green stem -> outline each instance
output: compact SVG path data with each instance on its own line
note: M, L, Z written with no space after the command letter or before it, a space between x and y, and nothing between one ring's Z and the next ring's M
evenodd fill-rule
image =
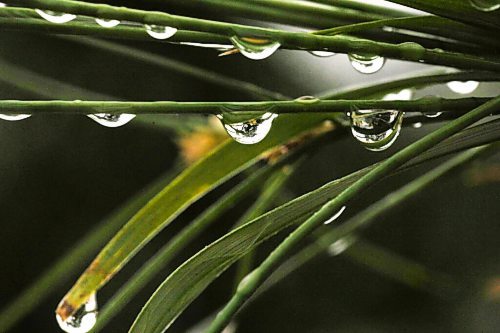
M157 181L151 185L127 202L115 212L92 230L80 240L56 262L50 267L18 296L3 309L0 313L0 332L6 332L21 319L29 313L55 291L55 287L60 285L72 278L74 272L80 269L85 263L85 259L91 258L97 251L112 235L116 233L125 222L155 194L169 182L177 172L180 167L176 167L169 171Z
M94 114L98 113L117 114L127 113L138 114L217 114L225 112L246 115L250 115L260 112L272 112L277 114L290 113L323 113L348 112L354 109L377 110L383 109L420 112L461 111L473 108L489 100L489 98L473 98L447 99L431 96L409 101L399 100L392 101L376 100L308 100L276 101L250 102L183 102L165 101L149 102L95 101L34 101L0 100L0 113L13 114L64 113L87 114Z
M78 15L83 15L108 19L115 19L155 25L170 26L182 30L198 31L231 37L235 36L244 37L260 37L277 41L285 48L307 50L326 50L339 53L358 53L375 54L389 58L447 66L471 69L471 68L495 71L500 71L500 62L469 55L438 50L427 49L416 43L391 44L359 39L340 35L334 36L322 36L299 32L291 32L230 23L206 20L169 14L160 12L152 12L113 6L87 3L78 1L60 0L26 0L25 5L31 7L46 9Z
M211 324L207 332L212 333L221 332L226 326L242 305L255 291L259 286L272 272L279 263L297 244L342 207L345 203L353 198L359 193L383 178L386 174L395 170L402 165L448 137L471 125L494 111L500 109L500 96L480 106L461 117L448 123L439 129L401 150L382 162L359 179L333 199L324 205L294 231L251 273L242 281L237 291Z

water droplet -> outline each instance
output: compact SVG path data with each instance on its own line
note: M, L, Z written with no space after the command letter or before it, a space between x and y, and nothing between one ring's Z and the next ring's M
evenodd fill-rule
M113 128L115 127L119 127L124 125L131 121L136 116L133 114L125 114L127 113L119 114L118 114L96 113L98 114L92 114L88 115L88 117L100 124L104 126Z
M59 315L56 315L57 322L62 330L69 333L85 333L90 331L94 326L97 320L97 310L98 308L95 294L92 294L88 301L72 316L63 321Z
M500 1L496 0L470 0L471 5L475 8L479 10L487 12L496 10L500 8Z
M30 117L32 115L28 114L0 114L0 119L6 120L9 121L17 121L25 119Z
M351 123L351 131L354 137L367 149L373 151L381 151L387 149L394 143L400 132L404 113L396 110L355 110L350 113Z
M329 224L334 221L345 211L346 207L347 206L342 206L334 215L324 222L324 224Z
M242 144L254 144L263 140L270 131L273 121L278 115L270 112L266 112L262 114L255 116L255 113L252 117L241 120L243 116L235 115L229 112L224 112L216 116L221 120L221 121L228 134L236 141Z
M451 81L447 83L448 88L454 92L456 93L463 94L469 94L475 91L479 85L479 81L474 81L470 80L472 81L464 81L466 82L458 81Z
M328 253L332 256L336 256L341 254L356 242L356 237L351 235L350 235L339 239L331 244L328 249Z
M313 96L302 96L300 97L295 99L296 102L303 104L312 104L316 103L320 101L321 100Z
M313 51L309 51L309 53L317 57L330 57L335 55L335 53L334 52L326 51L315 50Z
M377 55L363 54L349 54L348 56L350 61L353 68L359 72L365 74L371 74L375 73L380 70L383 66L385 62L385 58Z
M120 24L120 22L119 20L111 19L101 19L97 18L95 19L96 23L103 27L107 28L111 28L116 26Z
M424 116L428 118L435 118L439 117L442 113L443 112L426 112L428 113L424 113Z
M35 10L41 17L50 22L53 23L61 24L69 22L75 19L76 15L65 13L56 12L49 10L45 10L35 9Z
M233 35L230 39L234 46L239 50L241 54L250 59L255 60L261 60L267 58L273 54L281 45L279 42L263 39L243 37L241 38Z
M413 96L413 91L410 89L404 89L397 93L392 93L386 94L383 98L383 100L389 101L398 100L411 100Z
M173 36L177 32L177 28L170 27L166 26L152 25L145 25L146 31L150 36L156 39L162 40L167 39Z
M423 124L421 122L415 122L417 123L413 123L412 126L412 127L417 129L422 127Z

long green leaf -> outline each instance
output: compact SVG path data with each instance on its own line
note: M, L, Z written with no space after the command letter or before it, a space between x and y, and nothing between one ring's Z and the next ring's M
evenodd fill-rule
M199 252L170 275L164 283L158 288L142 311L129 333L163 332L206 287L232 264L257 246L261 242L287 227L303 221L312 213L339 193L375 167L374 165L327 184L318 189L289 202L248 223L228 234ZM477 138L472 132L487 133L483 130L486 125L481 125L476 128L463 131L452 138L444 141L411 161L405 166L407 167L444 154L470 147L470 143L464 137ZM495 122L496 129L487 136L487 142L499 139L498 126L500 122Z
M327 119L328 115L296 115L294 116L281 116L275 122L275 126L267 138L259 144L251 145L243 145L230 141L220 147L205 158L187 169L170 184L160 192L129 221L104 248L63 299L57 309L57 313L64 319L76 311L96 291L103 285L153 237L165 227L192 203L215 187L255 161L258 156L267 150L314 126Z

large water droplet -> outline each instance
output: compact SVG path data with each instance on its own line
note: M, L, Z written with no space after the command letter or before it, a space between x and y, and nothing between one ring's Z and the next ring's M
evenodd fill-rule
M396 110L355 110L350 113L351 123L351 131L354 137L367 149L373 151L381 151L387 149L394 143L400 132L404 113Z
M349 235L339 239L331 244L328 249L328 253L332 256L336 256L341 254L356 242L356 237L351 235Z
M250 118L242 119L243 115L238 115L228 112L224 112L216 116L221 120L221 121L228 134L236 141L242 144L254 144L263 140L270 131L273 120L278 116L275 113L268 112L258 115L254 115Z
M464 81L466 82L458 81L451 81L447 83L448 88L454 92L456 93L463 94L469 94L475 91L479 85L479 81L474 81L470 80L472 81Z
M475 8L482 11L486 11L487 12L496 10L500 8L500 1L496 0L470 0L471 5Z
M97 320L97 312L98 308L95 294L92 294L88 301L72 316L63 321L59 315L56 315L57 322L62 330L69 333L85 333L90 331L94 326Z
M177 32L177 28L165 26L153 25L145 25L146 31L150 36L156 39L162 40L167 39L173 36Z
M324 222L324 224L329 224L334 221L339 217L340 217L346 208L346 206L342 206L334 215Z
M41 17L50 22L53 23L61 24L69 22L75 19L76 15L65 13L55 12L50 10L46 10L36 9L35 10Z
M25 119L30 117L32 115L28 114L0 114L0 119L6 120L9 121L17 121Z
M312 50L314 51L309 51L309 53L317 57L330 57L335 55L335 53L334 52L326 51L316 50Z
M112 114L102 113L98 113L96 114L92 114L88 115L88 117L100 124L104 126L113 128L115 127L119 127L124 125L131 121L137 115L124 113L122 114Z
M103 27L107 28L111 28L116 26L120 24L120 21L115 19L102 19L96 18L95 20L97 24L98 24Z
M375 73L380 70L383 66L385 62L385 58L377 55L363 54L349 54L348 56L350 61L353 68L359 72L365 74L371 74Z
M241 38L233 35L230 39L234 46L239 50L241 54L250 59L255 60L261 60L266 58L272 55L281 45L279 42L263 39L244 37Z

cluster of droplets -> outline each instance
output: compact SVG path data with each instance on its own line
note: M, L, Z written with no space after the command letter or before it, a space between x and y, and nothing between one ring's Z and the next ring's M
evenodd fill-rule
M367 149L373 151L382 151L390 147L396 140L399 135L401 130L404 113L397 110L363 110L355 109L350 112L351 128L352 135ZM387 100L411 100L413 93L410 89L405 89L397 93L388 94L382 99Z
M97 315L98 309L97 302L95 294L92 294L86 303L79 309L75 313L75 314L64 320L58 315L56 315L56 319L59 325L62 330L68 333L84 333L88 332L95 326L97 319Z
M369 54L361 54L349 53L348 57L353 68L357 71L363 74L372 74L378 72L384 66L385 62L385 58L377 55Z
M470 0L471 5L478 10L488 12L496 10L500 8L500 1L496 0Z
M228 110L224 110L223 112L217 115L227 133L237 142L243 144L255 144L262 141L270 131L274 120L278 115L271 112L268 112L253 114L250 117L243 114L244 113L237 114Z

